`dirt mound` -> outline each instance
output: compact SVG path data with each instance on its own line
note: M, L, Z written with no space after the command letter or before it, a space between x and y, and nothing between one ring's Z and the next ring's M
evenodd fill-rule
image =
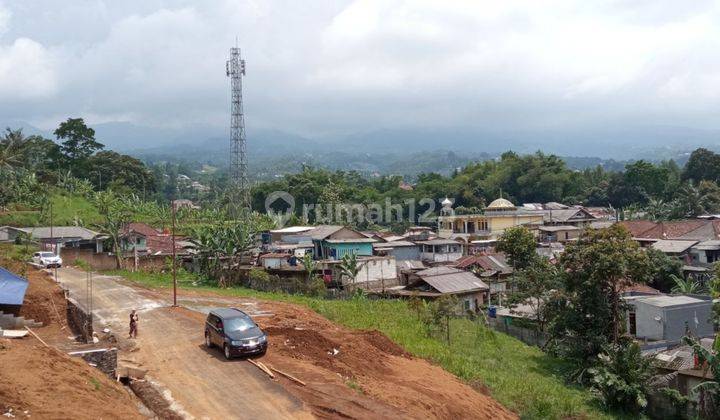
M423 359L415 358L379 331L357 331L344 328L304 307L276 302L263 302L262 309L275 315L255 319L269 335L270 347L263 361L274 367L291 372L308 384L303 388L289 381L284 382L288 389L308 404L316 416L324 418L350 417L449 418L507 419L518 417L489 396L477 391L443 369Z
M365 331L356 334L362 335L365 340L379 350L383 352L394 356L411 357L403 348L391 340L387 336L376 330L370 330L369 331Z
M64 318L66 314L66 301L62 289L53 281L52 277L44 272L33 269L28 269L27 278L29 283L24 302L20 312L21 316L41 322L46 326L53 324L64 324Z
M55 349L42 346L35 340L28 338L19 340L0 339L0 412L5 413L12 409L17 418L85 419L114 418L140 419L137 406L131 396L119 385L80 359L75 359Z

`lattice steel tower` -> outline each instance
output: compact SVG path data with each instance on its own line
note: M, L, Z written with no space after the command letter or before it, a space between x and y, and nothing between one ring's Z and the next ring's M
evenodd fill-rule
M230 58L226 63L226 73L231 81L231 152L230 175L233 188L232 200L234 205L241 208L249 208L250 204L249 195L249 184L247 174L246 136L245 132L242 93L242 78L245 74L245 61L240 58L240 48L236 47L230 49Z

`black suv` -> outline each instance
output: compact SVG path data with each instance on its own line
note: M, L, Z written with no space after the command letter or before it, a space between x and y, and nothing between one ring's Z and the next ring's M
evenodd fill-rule
M226 359L230 359L236 356L247 355L263 355L267 349L267 336L247 314L235 308L220 308L211 310L208 315L205 326L205 343L208 348L216 346L221 348Z

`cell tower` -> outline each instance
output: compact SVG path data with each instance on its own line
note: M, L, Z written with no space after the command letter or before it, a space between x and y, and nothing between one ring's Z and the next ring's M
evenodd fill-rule
M250 208L249 193L249 184L247 174L246 136L245 132L242 93L242 78L245 74L245 61L240 58L240 48L236 47L230 49L230 58L226 63L226 73L231 81L231 154L230 173L233 190L234 190L231 198L233 201L232 205L241 208Z

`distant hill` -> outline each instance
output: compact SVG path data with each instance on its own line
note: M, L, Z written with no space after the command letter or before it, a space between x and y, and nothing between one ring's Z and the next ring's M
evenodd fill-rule
M674 159L683 165L692 150L701 146L720 151L720 131L702 130L677 127L600 127L572 130L500 131L454 128L376 129L344 136L337 136L314 139L280 130L253 129L251 125L247 133L251 170L261 178L298 170L305 164L333 169L356 170L365 173L394 173L409 176L422 172L434 171L444 173L473 161L493 158L508 150L524 153L543 152L564 156L570 167L580 169L600 165L608 169L621 169L628 161L640 159L653 160ZM229 130L209 126L191 125L186 128L161 128L138 125L127 122L112 122L91 125L96 131L96 138L109 149L134 155L149 162L174 161L205 163L220 167L226 166L229 161ZM4 123L1 127L23 128L26 134L39 134L52 139L52 131L44 131L20 121Z

